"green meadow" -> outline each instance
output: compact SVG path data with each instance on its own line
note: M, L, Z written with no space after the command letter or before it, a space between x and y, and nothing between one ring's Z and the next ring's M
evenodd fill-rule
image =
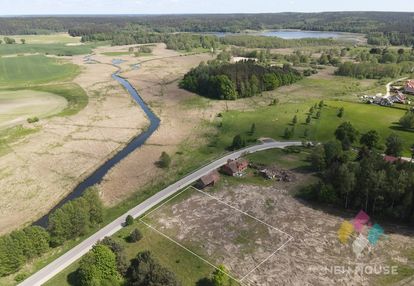
M270 137L279 140L286 140L285 135L285 128L292 129L294 126L294 133L290 140L310 140L323 142L334 139L334 130L343 122L350 121L359 132L363 133L373 129L377 131L381 137L381 144L385 144L385 138L393 132L399 135L404 140L405 150L404 154L409 155L409 148L414 142L413 132L400 130L398 126L398 120L405 114L405 109L391 108L365 104L361 103L340 101L325 101L325 105L322 109L320 119L316 118L316 110L311 116L311 120L310 124L305 124L310 108L319 101L309 101L297 103L287 103L274 106L262 107L253 111L244 112L240 111L229 111L222 114L222 120L218 127L219 135L215 139L214 145L223 147L231 145L233 137L238 134L245 135L247 140L255 141L259 137ZM249 134L250 128L254 122L256 126L256 131L254 135ZM339 109L343 107L345 111L342 119L337 116ZM292 125L292 120L296 114L298 121L296 125ZM305 130L307 130L307 136L305 136Z
M0 88L11 87L9 88L24 87L45 83L53 81L61 81L70 79L77 75L80 71L78 66L70 63L66 63L61 60L40 55L34 55L32 56L21 56L4 58L0 58Z

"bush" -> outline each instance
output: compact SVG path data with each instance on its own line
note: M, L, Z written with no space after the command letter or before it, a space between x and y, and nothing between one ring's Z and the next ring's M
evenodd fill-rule
M101 244L97 244L85 256L83 256L79 263L79 267L77 271L78 281L80 286L105 285L105 281L109 281L114 282L109 285L119 284L116 282L119 281L119 274L116 267L116 257L114 253L106 246Z
M128 264L126 256L124 250L123 246L115 241L113 238L109 237L105 237L99 244L101 244L107 246L116 256L116 263L118 272L122 275L125 275L128 268Z
M414 128L414 112L410 111L409 110L399 121L399 122L402 128L406 129L410 129Z
M29 277L29 274L27 273L20 273L15 276L14 281L18 282L22 282L24 280L28 277Z
M237 150L242 148L246 146L246 141L242 135L238 134L233 139L232 145L229 147L233 150Z
M125 222L125 226L129 226L134 224L134 220L132 216L130 215L129 214L126 218Z
M164 168L168 168L170 166L171 162L171 158L166 152L162 152L162 153L158 162L159 167Z
M143 236L141 232L137 228L133 230L130 234L128 238L128 241L132 243L133 243L137 242L141 240Z
M31 124L32 123L38 122L39 120L39 118L37 117L32 117L30 118L29 119L28 117L27 122Z
M154 260L150 252L146 251L138 254L136 258L131 261L131 265L128 269L126 277L129 285L140 286L154 285L173 286L177 286L182 285L177 280L174 274L169 270L160 265L156 260Z

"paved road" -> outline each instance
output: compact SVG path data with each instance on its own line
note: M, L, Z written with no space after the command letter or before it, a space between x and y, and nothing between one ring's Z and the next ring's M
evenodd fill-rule
M152 208L176 193L180 190L190 185L196 181L201 177L218 168L225 164L230 159L235 159L244 154L277 148L284 148L290 146L300 146L302 142L278 142L274 141L256 145L231 153L197 170L164 189L135 207L106 226L46 266L39 271L28 278L19 285L26 286L34 286L41 285L47 281L81 257L90 250L95 243L107 236L111 236L122 228L127 215L131 215L135 218L139 217Z

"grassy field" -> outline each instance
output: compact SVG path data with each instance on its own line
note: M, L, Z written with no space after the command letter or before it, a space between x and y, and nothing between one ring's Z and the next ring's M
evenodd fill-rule
M26 53L32 54L37 53L42 54L46 54L62 56L67 56L88 54L92 52L92 49L97 46L94 44L89 44L70 46L66 44L58 43L44 45L46 44L29 44L21 45L23 44L6 45L4 44L0 45L0 56L11 55L28 54Z
M39 55L28 56L4 58L0 58L0 88L10 87L14 88L19 87L27 87L27 86L45 83L53 81L64 80L70 79L77 75L80 71L79 67L73 64L65 63L60 60Z
M214 270L211 266L201 260L182 248L138 221L134 225L126 227L114 235L115 240L121 244L124 248L128 261L134 258L141 251L149 250L160 263L162 265L173 271L183 286L194 286L198 280L209 276ZM45 284L45 286L54 286L75 285L70 278L75 272L78 266L78 262L76 262ZM138 228L143 233L143 239L135 243L127 243L126 238L134 228Z
M36 35L9 35L11 36L4 35L0 35L0 38L8 37L16 40L16 42L20 44L20 40L23 39L26 41L26 44L53 44L57 43L72 44L80 43L81 39L81 37L72 37L68 34L66 33L54 33L56 34Z
M234 136L238 134L245 135L247 140L255 141L259 136L271 137L278 140L286 140L284 134L285 128L293 128L292 119L296 114L298 121L294 129L294 134L291 139L325 141L333 139L335 129L343 122L349 121L362 133L372 129L377 130L381 137L381 144L384 144L386 137L393 132L397 133L404 140L405 154L409 155L409 148L413 143L413 132L399 130L397 123L400 117L404 115L405 110L358 103L339 101L325 101L325 105L322 110L320 119L315 119L315 112L309 125L305 123L309 109L317 102L313 101L281 104L276 106L263 107L251 112L230 111L223 114L222 122L219 128L219 136L213 139L212 145L224 147L230 146ZM253 136L249 135L250 126L253 122L256 126L256 132ZM342 106L345 110L343 118L337 116L338 111ZM308 136L305 138L305 130L308 130Z
M267 165L277 164L278 166L289 169L303 168L307 167L310 163L306 160L310 153L307 149L299 148L298 153L294 152L290 153L288 150L290 149L273 149L255 153L247 155L246 158L252 163Z
M350 100L355 100L357 95L374 94L378 92L385 92L385 83L383 85L373 80L358 80L353 78L328 75L323 74L333 72L333 70L322 70L318 75L311 77L307 77L296 83L290 86L286 86L264 94L264 98L267 95L278 98L281 103L294 103L306 101L313 99L327 99Z
M65 33L56 33L58 34L40 35L17 35L7 36L16 40L16 44L4 44L0 45L0 56L32 53L49 54L63 56L79 55L84 54L88 54L92 52L92 48L96 47L99 44L90 43L84 44L80 42L80 37L72 37ZM25 39L27 43L21 44L20 39ZM0 39L6 36L2 35Z

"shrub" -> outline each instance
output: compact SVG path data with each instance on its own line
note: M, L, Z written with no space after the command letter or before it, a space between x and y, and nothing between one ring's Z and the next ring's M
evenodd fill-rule
M133 225L134 221L133 217L130 215L129 215L126 217L125 224L127 226Z
M142 234L139 230L139 228L138 230L137 228L133 230L130 234L128 238L128 241L132 243L138 242L138 241L142 239L143 235Z
M166 152L162 152L162 154L161 155L158 163L159 167L164 168L168 168L170 166L171 162L171 158Z
M39 118L37 117L32 117L30 118L29 119L28 117L27 122L31 124L32 123L38 122L39 120Z
M235 150L240 149L246 146L246 142L243 136L239 134L233 138L233 141L231 146L230 146L232 150Z

